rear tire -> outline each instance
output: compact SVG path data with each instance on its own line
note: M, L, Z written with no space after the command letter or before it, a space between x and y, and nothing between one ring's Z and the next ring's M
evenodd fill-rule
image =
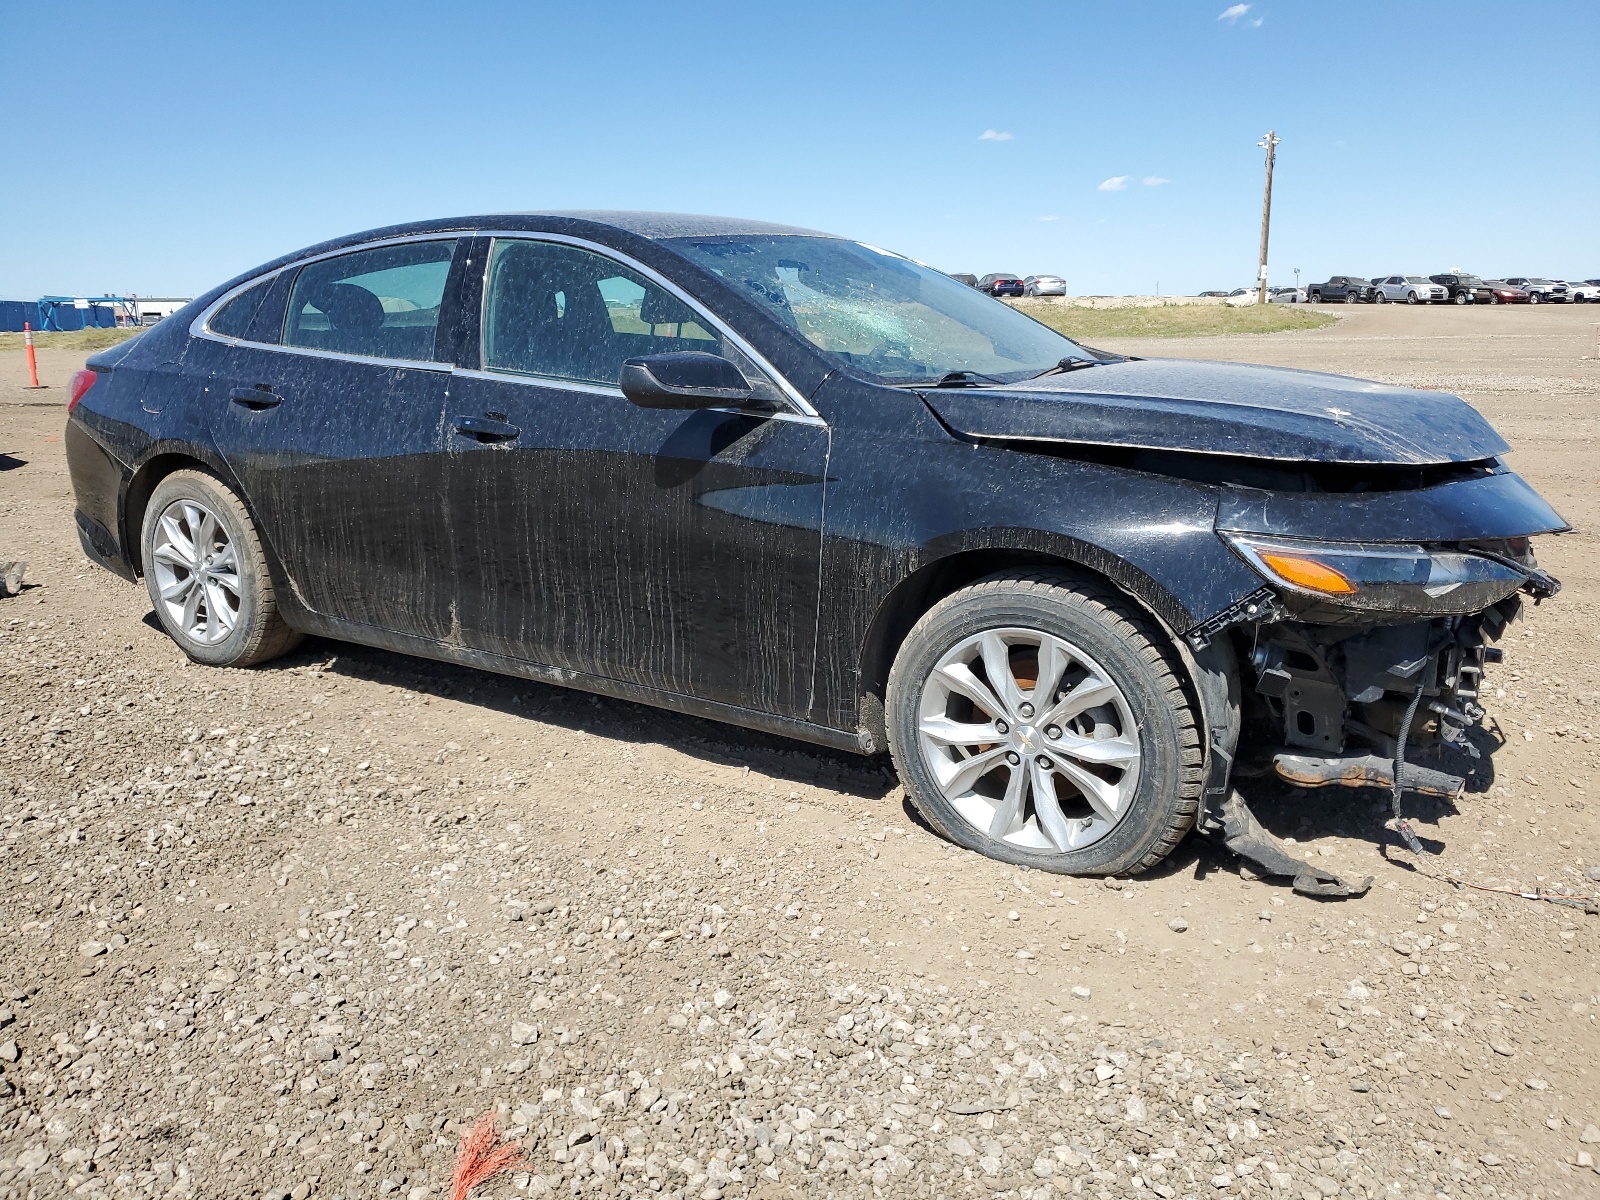
M140 534L146 585L158 620L181 649L194 661L217 667L249 667L269 660L293 648L303 636L288 626L279 614L262 544L244 505L232 491L214 477L196 470L176 471L158 483L148 502Z
M1541 296L1537 293L1530 293L1528 299L1528 303L1532 305L1541 303Z
M1185 694L1175 657L1158 629L1104 583L1048 572L991 577L949 596L924 614L902 644L889 677L886 714L891 752L911 802L934 829L953 842L997 860L1063 874L1098 875L1136 872L1153 867L1175 847L1195 821L1202 787L1199 726Z

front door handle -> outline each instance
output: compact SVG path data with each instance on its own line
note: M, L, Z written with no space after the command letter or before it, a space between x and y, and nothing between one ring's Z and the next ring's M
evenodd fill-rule
M461 415L452 418L453 428L460 434L485 442L507 441L517 438L520 434L520 428L505 421L486 417Z
M274 392L269 385L262 384L254 387L235 387L230 390L229 395L231 401L249 409L258 411L274 407L282 403L283 397Z

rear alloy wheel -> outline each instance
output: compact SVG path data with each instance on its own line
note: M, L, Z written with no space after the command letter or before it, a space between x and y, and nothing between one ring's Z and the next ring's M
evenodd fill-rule
M1056 575L994 577L954 594L933 607L908 635L893 666L888 689L889 746L909 797L928 823L950 840L1001 861L1067 874L1114 874L1143 870L1160 861L1192 826L1199 803L1201 755L1195 719L1162 639L1125 601L1096 585Z
M146 510L141 541L147 586L158 620L189 658L212 666L245 667L272 659L292 648L302 637L279 616L262 546L247 512L238 498L216 478L197 471L180 471L166 477L154 490Z

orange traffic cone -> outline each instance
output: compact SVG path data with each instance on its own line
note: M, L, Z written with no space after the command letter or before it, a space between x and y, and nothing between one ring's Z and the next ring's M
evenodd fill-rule
M25 348L30 381L28 388L33 389L39 389L44 386L39 383L33 334L30 323L24 322L24 330Z

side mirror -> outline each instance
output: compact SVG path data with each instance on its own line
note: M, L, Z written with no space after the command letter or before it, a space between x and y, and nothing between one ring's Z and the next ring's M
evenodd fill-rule
M672 352L624 360L618 384L628 400L641 407L661 409L700 409L747 403L752 397L752 388L740 370L727 359L706 352Z

